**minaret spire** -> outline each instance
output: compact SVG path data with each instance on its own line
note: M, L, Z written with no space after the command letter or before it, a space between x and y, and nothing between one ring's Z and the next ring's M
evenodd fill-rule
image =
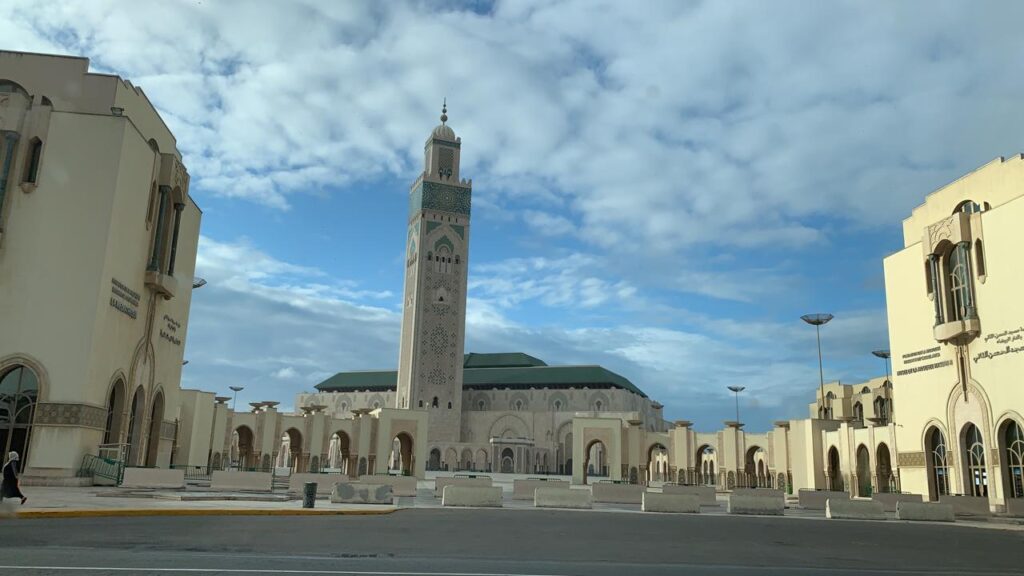
M445 124L448 118L447 115L446 100L446 96L443 101L442 115L441 115L440 119L443 125Z

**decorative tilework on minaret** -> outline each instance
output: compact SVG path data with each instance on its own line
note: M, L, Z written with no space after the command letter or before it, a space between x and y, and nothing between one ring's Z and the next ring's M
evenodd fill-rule
M398 408L422 408L430 411L428 441L460 442L464 342L471 198L471 181L460 180L459 171L461 141L447 124L446 101L440 123L426 140L424 171L411 187L406 250L403 310L396 402Z

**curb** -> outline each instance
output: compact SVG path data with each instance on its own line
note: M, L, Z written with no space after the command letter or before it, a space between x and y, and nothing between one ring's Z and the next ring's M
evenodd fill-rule
M72 518L113 517L176 517L199 516L364 516L388 515L394 513L398 508L377 510L342 510L288 509L109 509L45 510L26 511L17 513L14 518L23 519Z

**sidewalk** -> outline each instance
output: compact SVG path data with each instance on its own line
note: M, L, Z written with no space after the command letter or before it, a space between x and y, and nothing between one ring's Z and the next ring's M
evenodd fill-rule
M314 509L303 509L301 500L292 500L283 494L265 495L222 493L215 494L218 499L181 500L180 495L198 496L210 494L202 491L154 491L132 490L107 487L32 487L25 490L28 501L23 507L8 501L3 502L3 511L8 517L13 510L19 518L156 515L334 515L347 514L360 515L393 513L398 506L335 504L319 498Z

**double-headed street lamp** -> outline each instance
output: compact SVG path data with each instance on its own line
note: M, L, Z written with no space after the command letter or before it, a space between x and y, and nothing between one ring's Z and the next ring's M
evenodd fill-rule
M820 415L829 415L828 411L825 407L825 397L823 385L823 369L820 338L820 327L834 318L833 314L821 313L816 314L808 314L800 317L803 321L816 327L819 362L820 389L822 408L821 406Z
M229 389L233 391L234 395L232 407L232 410L234 413L237 399L237 392L244 390L244 386L229 386Z

